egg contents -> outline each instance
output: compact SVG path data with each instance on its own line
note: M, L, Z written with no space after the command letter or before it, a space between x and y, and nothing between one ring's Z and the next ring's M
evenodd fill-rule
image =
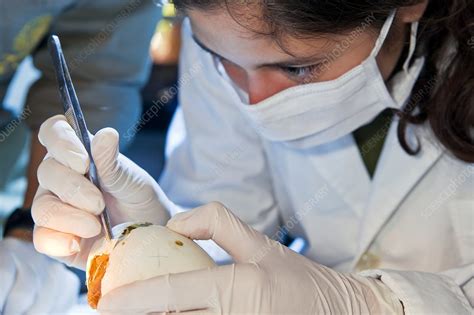
M96 255L91 261L91 265L88 271L89 274L87 278L87 283L88 293L87 297L89 305L93 308L96 309L99 300L101 296L101 282L105 274L106 269L108 265L109 256L108 254Z
M101 297L116 288L140 280L145 280L157 276L208 268L216 266L214 262L201 247L191 240L162 226L145 223L133 224L127 223L113 228L114 235L120 236L110 241L103 239L98 240L93 246L88 258L86 272L88 292L88 304L95 309Z

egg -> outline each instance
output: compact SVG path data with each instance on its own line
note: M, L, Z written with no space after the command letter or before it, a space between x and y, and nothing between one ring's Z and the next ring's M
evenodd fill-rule
M149 279L153 277L170 274L215 267L215 263L207 253L193 241L163 226L154 225L147 223L126 223L113 228L114 239L109 241L105 239L100 239L94 243L88 257L86 272L89 305L95 309L101 297L116 288L136 281Z

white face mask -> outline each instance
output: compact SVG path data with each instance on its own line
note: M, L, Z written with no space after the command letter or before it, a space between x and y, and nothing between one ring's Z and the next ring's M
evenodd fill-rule
M388 18L384 25L369 57L360 64L335 80L308 84L292 87L276 94L256 104L248 105L248 95L236 86L223 70L222 64L218 64L218 70L232 86L233 91L237 93L241 101L240 108L251 121L261 135L268 140L283 142L289 146L297 148L305 148L333 141L352 132L358 128L368 123L386 108L400 109L408 99L415 83L423 67L424 61L423 57L416 60L409 70L408 66L413 55L416 42L417 23L412 24L409 56L405 62L403 76L397 75L397 81L401 83L401 88L393 98L389 92L377 65L376 58L386 38L395 17L395 10Z

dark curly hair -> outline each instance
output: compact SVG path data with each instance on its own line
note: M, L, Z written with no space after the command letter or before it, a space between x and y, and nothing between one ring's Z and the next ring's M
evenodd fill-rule
M414 148L409 145L406 138L407 124L422 124L428 121L435 135L441 144L457 158L466 162L474 163L474 0L430 0L424 15L420 21L417 54L426 56L425 67L414 88L411 99L399 113L400 121L398 128L398 137L401 145L410 155L416 155L419 151L419 147ZM340 0L336 1L316 0L176 0L172 2L183 12L188 9L201 9L206 10L227 9L236 20L252 11L271 30L265 35L272 36L278 40L282 34L303 38L317 34L340 34L355 28L366 20L368 15L374 18L373 27L380 27L393 9L416 4L421 0ZM240 14L234 14L249 5L257 6L259 10L247 10Z

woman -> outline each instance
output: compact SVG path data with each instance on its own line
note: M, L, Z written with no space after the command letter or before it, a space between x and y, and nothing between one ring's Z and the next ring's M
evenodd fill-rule
M176 5L188 15L190 24L184 32L181 90L181 111L176 115L170 135L168 164L160 187L139 168L117 152L118 134L107 128L96 133L92 148L105 197L81 176L87 168L87 156L61 115L44 122L39 138L51 154L37 173L41 184L33 209L36 222L35 243L38 250L76 265L83 265L91 241L101 232L96 216L107 204L114 223L137 219L161 223L167 220L166 210L173 213L218 199L226 205L214 203L177 215L167 223L168 227L193 239L212 239L233 257L235 264L202 271L159 277L120 288L103 297L98 308L104 312L184 312L240 314L269 313L293 314L314 313L472 313L473 293L473 175L474 147L472 129L474 120L473 89L474 50L468 44L473 33L473 3L468 1L309 1L260 1L248 2L175 0ZM304 257L260 234L257 230L279 240L286 235L305 238L310 245Z

